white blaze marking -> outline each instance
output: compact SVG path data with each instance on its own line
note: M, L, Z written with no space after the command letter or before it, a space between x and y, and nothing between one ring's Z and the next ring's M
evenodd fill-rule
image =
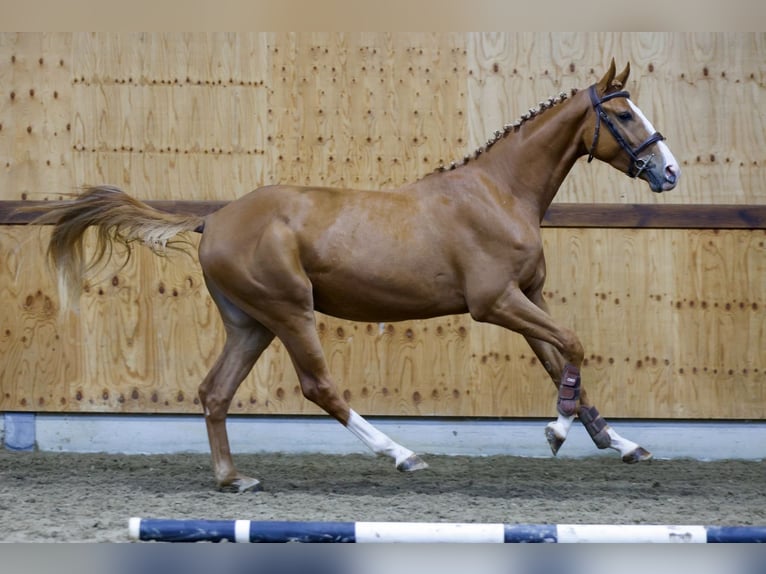
M659 141L656 145L662 159L664 168L671 167L676 174L681 173L676 159L664 141ZM657 131L643 113L631 100L627 99L627 102L635 116L641 121L644 127L649 134L653 134Z

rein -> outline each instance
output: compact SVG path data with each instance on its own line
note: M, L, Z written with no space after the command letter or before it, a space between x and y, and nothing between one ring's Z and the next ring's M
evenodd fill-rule
M638 155L647 148L657 142L666 139L661 133L655 132L634 149L630 145L619 131L602 107L602 103L618 97L627 98L631 97L627 91L619 91L608 94L599 99L595 85L591 85L589 89L590 98L597 117L593 140L589 153L588 162L593 160L596 146L599 138L601 121L603 120L609 130L619 145L628 155L633 160L626 174L632 178L638 177L650 164L655 155L653 153L642 158Z

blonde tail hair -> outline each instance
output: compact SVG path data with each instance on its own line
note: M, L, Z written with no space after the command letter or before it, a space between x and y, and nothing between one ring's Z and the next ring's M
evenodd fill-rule
M205 221L202 216L174 214L160 211L128 195L118 188L110 186L96 186L87 189L73 200L52 203L44 208L44 213L34 220L34 224L54 224L47 252L49 260L57 272L58 286L61 309L77 309L83 276L100 263L106 263L112 258L114 243L127 247L126 264L131 254L131 242L140 240L156 254L164 255L173 238L180 233L194 230L201 231ZM86 229L94 226L96 233L96 247L93 255L86 263L84 253L84 240Z

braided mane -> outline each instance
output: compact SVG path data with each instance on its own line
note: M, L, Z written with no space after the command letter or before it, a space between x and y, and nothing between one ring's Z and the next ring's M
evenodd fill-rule
M471 159L477 159L481 154L486 152L496 143L512 132L518 131L522 125L530 119L561 103L578 92L578 88L572 88L569 94L562 92L556 97L552 97L545 101L541 101L536 108L531 108L515 122L504 125L502 130L495 131L492 137L487 141L485 145L479 147L471 154L465 156L461 161L457 162L453 161L447 166L442 164L433 171L436 172L443 172L453 170L468 163Z

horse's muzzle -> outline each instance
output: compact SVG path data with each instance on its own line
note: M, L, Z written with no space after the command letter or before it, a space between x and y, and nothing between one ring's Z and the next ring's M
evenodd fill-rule
M671 190L675 188L680 177L680 171L678 167L673 165L669 165L665 167L661 176L655 171L647 172L647 180L652 191L658 193Z

